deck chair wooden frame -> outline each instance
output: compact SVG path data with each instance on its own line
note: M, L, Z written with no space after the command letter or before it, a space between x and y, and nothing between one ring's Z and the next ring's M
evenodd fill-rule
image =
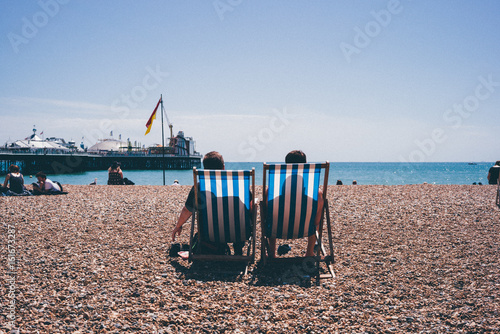
M252 204L255 193L255 169L249 170L200 170L193 168L195 207L192 218L189 253L189 261L201 260L210 261L235 261L246 262L245 275L249 264L255 261L256 205ZM241 241L246 241L246 255L225 255L197 254L191 250L194 242L200 243L202 238L211 242L230 243ZM197 229L197 240L195 240L195 225Z
M321 279L335 277L333 269L334 257L332 231L327 196L329 167L330 165L328 161L324 163L284 164L270 164L264 163L263 170L263 199L260 204L262 237L261 248L261 259L265 265L269 261L291 261L304 260L304 257L287 257L271 259L268 255L269 249L269 236L274 236L278 239L292 239L307 238L311 232L310 228L315 231L314 221L315 211L310 217L312 211L318 210L308 194L317 200L321 181L321 174L323 174L323 208L318 229L316 232L317 244L315 257L317 270L316 275L318 285ZM295 195L289 195L295 191L290 191L291 185L298 182L292 180L291 175L298 175L295 177L302 177L303 186L296 187ZM326 215L327 237L330 252L327 255L323 241L323 232ZM274 196L279 192L280 197L278 209L269 200L270 196ZM325 263L327 267L327 273L320 275L320 263ZM293 221L293 227L289 228L289 222ZM301 201L301 205L297 205L297 201ZM287 194L282 194L283 188ZM279 181L276 177L279 172ZM269 193L270 189L274 194Z

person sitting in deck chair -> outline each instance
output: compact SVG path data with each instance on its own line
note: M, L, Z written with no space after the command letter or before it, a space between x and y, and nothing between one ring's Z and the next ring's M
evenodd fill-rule
M177 236L181 234L183 225L185 224L192 215L195 208L194 197L194 187L192 187L181 212L176 225L174 229L171 233L172 238L172 242L174 242ZM215 151L211 151L206 154L203 159L203 165L205 169L221 170L225 170L224 160L221 154ZM223 254L228 251L227 244L223 243L219 244L211 243L207 241L202 241L201 252L213 254ZM244 246L244 243L235 243L233 244L235 255L242 255L242 250Z
M300 150L293 150L286 155L285 159L285 163L289 164L294 163L307 163L306 154ZM315 222L314 221L316 230L318 229L321 218L321 214L323 209L323 193L320 189L318 195L318 201L316 217ZM314 256L314 248L316 241L316 236L315 234L308 237L308 242L306 252L306 256ZM274 258L276 257L276 238L269 238L269 257Z

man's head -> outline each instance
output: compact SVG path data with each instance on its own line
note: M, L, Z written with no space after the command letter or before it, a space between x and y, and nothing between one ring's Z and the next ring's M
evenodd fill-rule
M496 161L495 165L500 166L500 161Z
M306 157L305 153L300 150L293 150L286 155L285 160L286 163L306 163Z
M205 155L203 159L203 165L205 169L211 169L222 170L225 168L224 164L224 160L221 154L215 151L211 151L206 154Z
M35 175L36 177L39 181L43 181L41 180L45 181L47 177L46 178L46 174L42 172L39 172Z

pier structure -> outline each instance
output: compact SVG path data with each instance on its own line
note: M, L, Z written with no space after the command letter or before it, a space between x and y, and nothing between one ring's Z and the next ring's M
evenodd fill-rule
M42 153L38 154L30 153L20 153L0 151L0 174L4 174L8 173L8 167L12 164L18 165L24 175L34 174L40 171L50 174L64 174L79 173L88 171L107 170L110 165L115 161L120 162L123 170L161 170L164 168L167 170L183 170L201 167L201 155L187 156L152 154L143 155L131 154L105 154L105 155L86 153Z

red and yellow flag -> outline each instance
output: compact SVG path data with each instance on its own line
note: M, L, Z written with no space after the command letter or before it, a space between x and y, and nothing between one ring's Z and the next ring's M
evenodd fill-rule
M156 119L156 113L159 106L162 100L162 98L161 97L157 104L154 110L146 124L147 129L145 135L146 135L150 132L153 122L154 119Z

